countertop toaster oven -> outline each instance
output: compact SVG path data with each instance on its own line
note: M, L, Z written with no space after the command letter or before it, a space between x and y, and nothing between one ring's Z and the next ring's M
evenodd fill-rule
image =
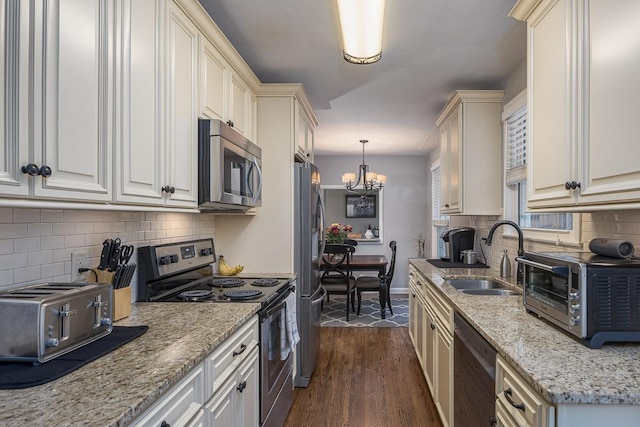
M85 283L47 283L0 292L0 361L28 361L36 364L45 362L89 343L109 334L112 330L113 291L111 284Z

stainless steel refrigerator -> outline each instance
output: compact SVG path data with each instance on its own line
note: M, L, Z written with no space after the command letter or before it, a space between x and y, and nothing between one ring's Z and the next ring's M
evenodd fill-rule
M324 250L324 230L325 226L324 209L322 194L320 187L320 173L314 165L309 163L295 163L295 220L294 269L297 274L296 292L297 298L297 316L300 339L296 349L296 365L297 369L294 383L296 387L307 387L316 366L320 345L320 325L321 307L325 294L325 290L320 284L320 272L319 267L321 256Z

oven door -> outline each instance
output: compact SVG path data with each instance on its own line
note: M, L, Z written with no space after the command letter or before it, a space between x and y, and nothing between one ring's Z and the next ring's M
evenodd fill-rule
M524 291L523 300L526 308L579 337L584 337L586 333L586 326L584 314L585 302L580 295L582 279L580 266L562 260L546 259L542 260L519 257L518 262L524 265Z
M264 424L281 392L283 396L290 396L292 392L291 377L293 353L285 351L288 344L286 325L285 297L291 292L285 292L278 300L260 312L261 342L260 378L261 400L261 425ZM278 402L277 408L286 408L287 413L292 402ZM286 389L286 384L289 384L289 390L283 390L283 385Z

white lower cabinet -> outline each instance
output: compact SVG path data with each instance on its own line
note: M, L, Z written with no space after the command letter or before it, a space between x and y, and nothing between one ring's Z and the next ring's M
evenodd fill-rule
M245 426L257 426L259 422L259 371L258 348L256 347L238 369L233 373L207 403L205 407L205 415L206 425L210 427Z
M255 315L215 349L203 362L199 364L184 378L157 401L140 417L131 424L135 427L156 426L186 427L209 426L242 426L247 427L259 425L259 372L258 319Z
M166 394L159 400L140 418L132 424L137 427L168 425L173 427L180 426L195 426L202 421L204 412L202 408L204 401L204 372L203 365L199 364L195 369L177 384Z
M453 313L452 307L432 290L429 282L412 267L410 267L409 283L410 295L409 329L417 355L423 368L423 372L442 422L445 427L453 426L453 325L452 321Z

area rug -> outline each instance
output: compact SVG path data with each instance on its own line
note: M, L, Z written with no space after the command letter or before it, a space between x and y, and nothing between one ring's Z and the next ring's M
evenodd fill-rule
M380 305L377 297L367 298L363 298L361 307L360 314L350 313L348 323L346 320L346 297L342 296L331 296L330 303L324 302L321 318L321 325L324 327L408 327L408 298L392 298L391 302L394 315L390 314L387 307L385 319L381 319L380 312ZM357 299L355 305L357 311Z

